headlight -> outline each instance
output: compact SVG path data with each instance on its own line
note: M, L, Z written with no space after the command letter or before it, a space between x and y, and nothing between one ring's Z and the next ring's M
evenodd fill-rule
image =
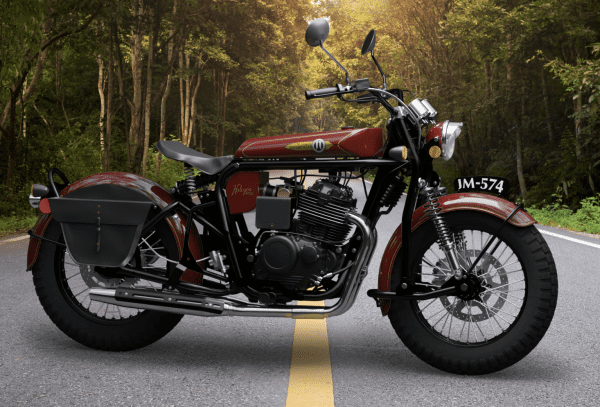
M461 132L463 124L462 122L451 122L448 120L446 120L443 125L442 129L441 146L441 156L447 161L451 158L454 152L455 146L455 142Z

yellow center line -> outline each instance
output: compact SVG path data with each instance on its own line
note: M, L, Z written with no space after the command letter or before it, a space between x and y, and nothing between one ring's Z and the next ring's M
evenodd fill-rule
M290 374L286 407L334 407L333 387L326 319L296 319L295 326ZM325 306L324 301L298 301L298 305Z

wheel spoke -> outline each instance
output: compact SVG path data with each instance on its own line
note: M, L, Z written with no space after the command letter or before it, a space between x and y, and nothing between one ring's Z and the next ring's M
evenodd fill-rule
M499 275L499 271L504 269L509 266L513 264L520 263L518 259L516 261L507 265L503 265L502 267L497 268L497 269L492 266L490 268L494 270L485 271L487 272L481 274L481 276L488 274L490 278L492 278L497 275ZM513 273L518 271L522 271L522 269L517 269L519 270L515 270L508 272L505 271L502 273L503 275ZM495 270L496 274L492 275L488 273Z
M500 288L505 287L510 285L519 283L525 281L525 279L524 279L513 282L509 283L508 283L498 286L495 287L490 289L491 288L486 288L486 290L496 290Z
M467 330L467 343L469 343L469 339L471 323L472 322L471 307L469 303L468 308L468 312L469 320Z
M422 314L424 310L432 304L438 299L435 298L433 299L432 299L430 303L425 306L424 308L420 309L420 311L418 311ZM423 300L421 301L425 301L427 300Z
M462 328L458 337L458 339L462 338L462 336L464 329L467 324L467 322L468 321L464 320Z
M502 299L515 307L519 309L521 308L521 305L519 305L515 304L506 298L504 298Z
M452 306L452 311L447 314L447 316L446 320L443 325L440 332L443 334L443 331L448 320L449 319L453 318L454 309L457 299L455 296L454 299ZM450 335L450 331L449 333L448 337Z
M489 308L496 311L496 315L501 318L501 316L497 314L500 312L501 312L515 319L518 317L516 316L511 314L506 311L505 311L500 308L495 307L491 305L490 304Z
M479 323L477 322L475 322L476 327L478 328L483 338L483 341L486 342L487 342L487 338L486 338L485 334L479 325Z
M498 321L496 318L497 313L494 313L493 312L492 317L496 322L502 331L503 332L505 332L504 328L502 326ZM489 308L486 303L482 303L487 310L488 308L488 316L489 314ZM510 326L511 324L509 323L500 316L498 314L498 318L499 317ZM480 301L474 300L478 302Z

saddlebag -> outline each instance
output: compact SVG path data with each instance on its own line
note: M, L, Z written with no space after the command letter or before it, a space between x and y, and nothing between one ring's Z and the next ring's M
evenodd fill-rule
M153 202L142 193L122 186L114 185L96 185L74 191L63 197L49 198L51 212L54 218L61 223L66 245L70 255L76 263L94 265L106 267L117 267L126 265L134 255L141 233L143 226Z

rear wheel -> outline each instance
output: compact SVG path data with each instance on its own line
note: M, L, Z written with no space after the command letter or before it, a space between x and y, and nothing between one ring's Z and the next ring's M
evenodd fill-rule
M470 285L478 287L471 295L448 296L427 300L394 300L391 305L389 318L400 339L417 356L434 367L457 374L487 374L506 368L521 360L539 343L549 326L556 306L558 287L556 270L550 250L538 230L533 226L521 228L506 224L499 236L500 243L493 254L485 254L468 278ZM484 213L463 211L443 215L454 236L462 267L466 271L501 224L502 220ZM436 241L437 234L431 221L415 231L411 245L415 250L410 262L416 281L438 287L454 278L443 252ZM393 267L392 288L394 292L399 282L400 255Z
M159 284L135 278L121 276L113 271L88 265L79 265L74 262L65 247L42 241L37 260L32 270L36 292L45 311L58 328L74 340L89 347L102 350L121 351L137 349L148 345L160 339L173 329L184 315L124 307L91 301L89 297L89 289L95 287L108 288L117 287L160 288ZM167 268L166 261L156 254L172 259L178 259L177 245L169 228L163 220L147 236L143 236L147 243L141 242L132 261L140 261L142 266L148 271L153 270L164 275ZM64 242L60 223L52 219L44 236L51 240Z

